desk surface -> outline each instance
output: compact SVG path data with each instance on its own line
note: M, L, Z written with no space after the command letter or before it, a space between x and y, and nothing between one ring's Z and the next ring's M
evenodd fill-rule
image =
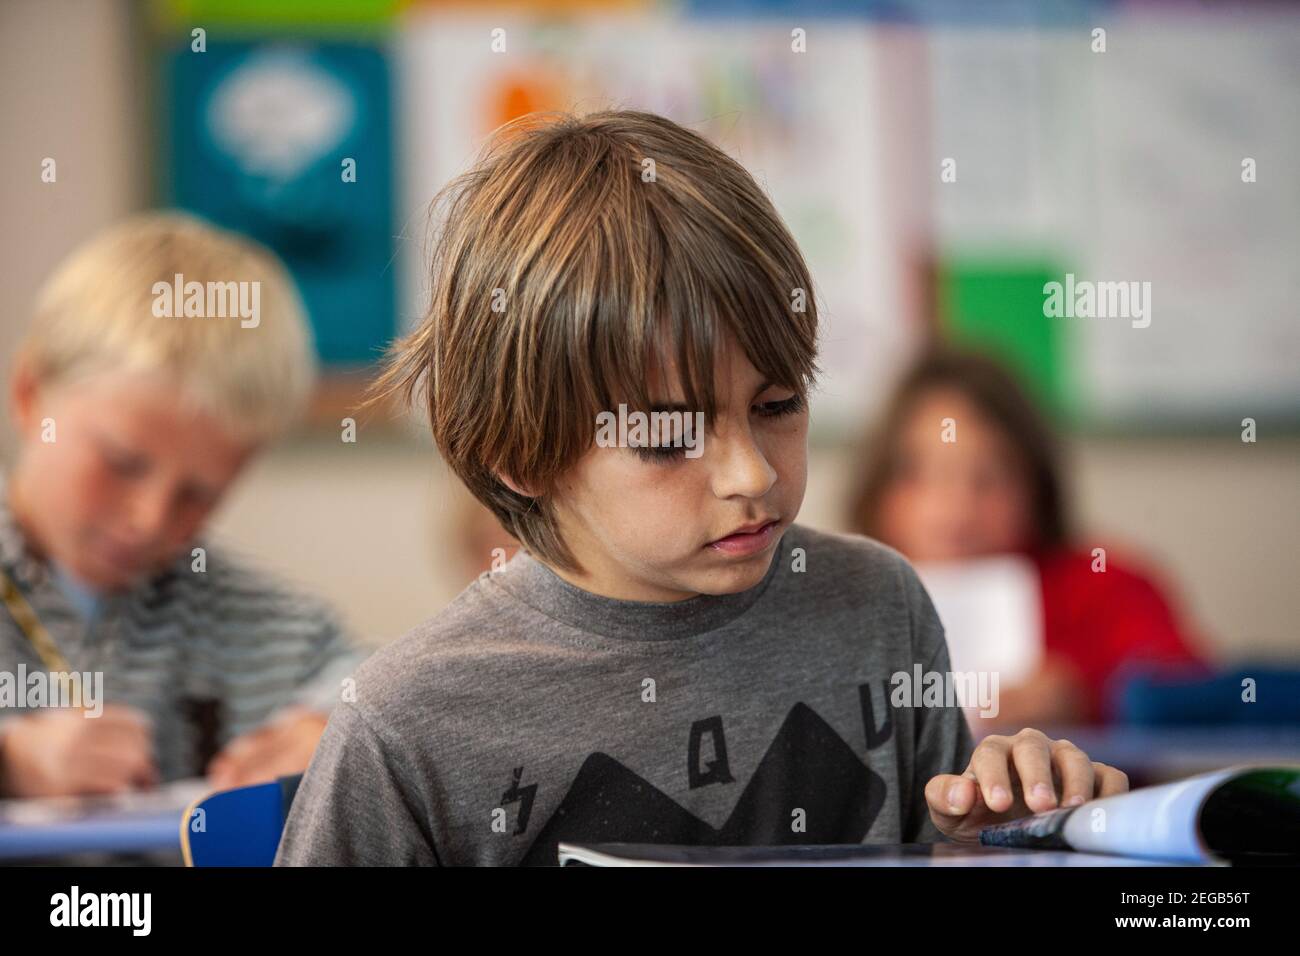
M36 801L0 800L0 859L28 859L84 853L179 853L180 817L191 801L211 791L203 780L184 780L168 784L156 791L109 798L63 798ZM1135 786L1164 782L1212 769L1244 764L1300 764L1300 728L1110 728L1061 726L1041 728L1054 739L1068 739L1086 751L1091 758L1124 769ZM978 853L926 855L895 849L895 858L888 862L855 864L907 866L1022 866L1153 865L1143 860L1128 865L1111 856L1091 859L1089 854L1013 851L1000 848L975 848Z
M150 791L103 797L67 797L29 800L0 800L0 859L32 859L88 853L151 853L159 851L180 853L180 829L182 814L192 801L212 791L204 780L179 780Z

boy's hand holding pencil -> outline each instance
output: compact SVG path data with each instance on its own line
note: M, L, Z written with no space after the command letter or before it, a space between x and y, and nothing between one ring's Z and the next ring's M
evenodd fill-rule
M61 708L22 717L0 738L0 795L11 797L41 797L122 793L156 785L159 777L154 754L152 731L147 717L136 709L120 704L107 704L98 717L90 717L80 708Z

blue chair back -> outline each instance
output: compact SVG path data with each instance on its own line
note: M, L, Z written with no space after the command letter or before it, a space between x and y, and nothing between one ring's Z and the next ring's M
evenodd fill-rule
M298 774L267 783L218 792L197 801L186 810L181 820L181 844L186 866L238 866L267 867L272 866L292 800L302 776Z

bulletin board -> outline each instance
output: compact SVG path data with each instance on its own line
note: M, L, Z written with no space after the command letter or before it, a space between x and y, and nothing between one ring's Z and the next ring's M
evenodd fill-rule
M1246 416L1288 432L1300 426L1300 186L1293 172L1300 149L1300 10L1278 7L1246 14L1149 10L1140 6L1099 9L1075 22L1035 33L938 27L929 41L933 118L932 162L958 156L959 180L934 187L942 326L948 338L989 346L1017 366L1045 403L1063 419L1090 430L1234 432ZM1085 281L1150 282L1149 319L1101 317L1046 318L1042 287L1070 275ZM1092 29L1105 28L1106 51L1094 52ZM1255 160L1256 181L1243 181L1243 160Z
M323 360L335 366L371 362L391 336L423 313L429 201L471 162L491 129L526 111L635 107L661 113L707 136L750 170L771 198L807 257L824 323L821 386L814 399L819 430L857 436L924 340L935 335L995 352L1011 363L1058 420L1084 428L1222 430L1248 416L1290 430L1300 425L1300 180L1293 175L1300 148L1300 10L1282 5L1224 12L1106 3L1033 4L713 2L519 5L371 2L315 5L294 0L252 29L260 4L175 3L214 24L204 56L193 55L183 32L174 36L165 56L166 193L174 202L265 241L287 260L309 303ZM1043 286L1071 274L1088 281L1150 281L1152 322L1144 329L1122 320L1046 318ZM286 8L318 21L352 16L385 24L381 35L348 29L309 36L287 25ZM956 183L939 182L940 163L950 156L959 163ZM357 158L357 182L340 183L339 162ZM1095 27L1108 31L1105 53L1090 48ZM806 52L791 49L795 24L806 32ZM1241 181L1246 156L1258 166L1255 182ZM233 7L243 17L236 30L219 18ZM918 298L917 250L928 255ZM507 50L493 49L494 30L506 38Z

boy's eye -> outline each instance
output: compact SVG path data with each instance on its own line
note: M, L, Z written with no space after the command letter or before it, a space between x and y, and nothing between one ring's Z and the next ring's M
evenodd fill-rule
M663 442L657 445L643 446L630 446L630 450L637 454L642 460L654 463L665 464L684 457L686 449L683 444L670 444ZM754 407L755 414L765 418L776 418L799 413L805 408L805 399L800 395L796 394L787 399L757 404Z
M143 474L147 467L145 459L140 456L116 449L106 448L104 452L104 457L109 467L118 474L127 477Z
M775 418L800 412L804 406L804 398L797 394L787 399L759 404L755 406L758 414L763 417Z
M216 503L218 495L208 489L195 486L186 486L182 491L181 498L188 505L200 508L208 508Z
M684 445L652 445L648 446L629 446L630 450L643 460L654 463L666 463L676 458L683 457L686 450Z

